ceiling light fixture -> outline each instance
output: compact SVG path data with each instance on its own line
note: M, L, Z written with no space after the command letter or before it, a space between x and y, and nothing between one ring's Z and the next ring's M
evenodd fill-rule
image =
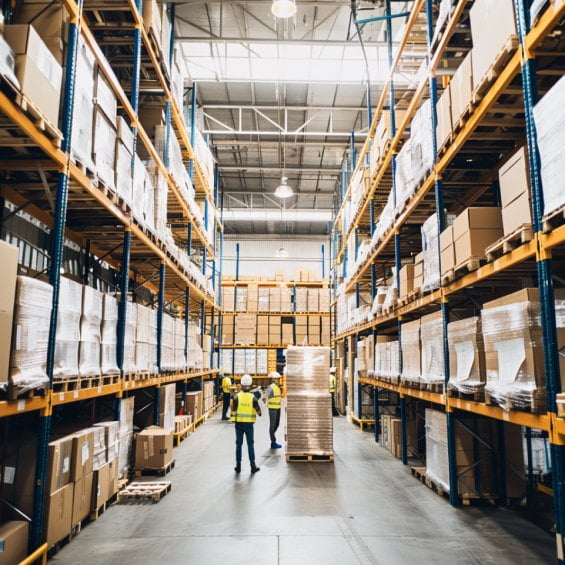
M278 18L285 19L289 18L295 15L297 11L295 0L273 0L271 10L273 15Z
M279 198L285 199L293 196L293 191L291 187L287 185L288 178L284 176L281 179L281 183L276 189L274 195Z
M288 252L285 247L280 247L277 251L275 255L276 258L288 258Z

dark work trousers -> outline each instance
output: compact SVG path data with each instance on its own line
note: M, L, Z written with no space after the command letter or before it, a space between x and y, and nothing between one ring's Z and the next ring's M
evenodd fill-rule
M269 423L270 421L269 429L271 441L272 443L276 443L276 439L275 434L280 424L281 409L269 409Z
M335 416L339 416L339 413L336 408L335 401L335 392L331 392L332 404L332 415Z
M236 464L241 466L243 438L246 437L246 439L251 467L255 466L254 436L254 423L242 423L238 422L235 424L236 440Z
M230 393L225 393L224 391L223 396L223 403L222 414L222 418L227 418L227 412L229 408L230 404L231 397Z

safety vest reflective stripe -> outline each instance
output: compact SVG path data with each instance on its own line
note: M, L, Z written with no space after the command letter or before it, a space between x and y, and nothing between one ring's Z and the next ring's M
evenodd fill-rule
M331 375L330 378L330 392L335 392L336 388L336 380L335 376Z
M224 377L222 380L222 389L224 393L229 393L231 388L231 379L228 377Z
M276 410L281 408L281 391L279 387L274 383L272 383L271 386L273 394L273 397L269 397L267 405L268 405L268 409Z
M254 423L256 420L256 413L253 405L254 395L248 392L241 392L236 395L237 403L237 410L232 410L231 419L233 422L246 423Z

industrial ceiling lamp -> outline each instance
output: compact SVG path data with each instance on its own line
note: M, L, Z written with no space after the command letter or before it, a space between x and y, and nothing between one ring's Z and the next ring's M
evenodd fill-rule
M279 198L284 199L291 197L293 195L293 191L291 187L287 185L288 178L283 175L281 179L281 183L276 189L274 195Z
M288 256L288 252L285 247L280 247L277 251L275 256L277 257L275 258L287 258Z
M297 11L297 8L295 0L273 0L271 9L272 13L275 17L283 19L287 19L295 15Z

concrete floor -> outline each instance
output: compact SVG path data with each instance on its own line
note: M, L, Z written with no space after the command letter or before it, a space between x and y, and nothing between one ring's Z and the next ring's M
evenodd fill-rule
M511 511L472 508L454 509L442 498L411 476L409 469L376 444L371 433L362 433L343 418L335 419L335 445L336 459L334 464L287 464L283 454L269 450L267 418L263 417L256 427L256 449L261 470L256 476L250 476L248 462L238 478L233 471L234 430L231 424L220 421L217 415L175 449L176 467L167 478L173 482L173 490L155 505L114 505L53 558L52 563L93 565L186 564L226 565L317 564L331 565L372 564L531 564L555 562L553 538Z

